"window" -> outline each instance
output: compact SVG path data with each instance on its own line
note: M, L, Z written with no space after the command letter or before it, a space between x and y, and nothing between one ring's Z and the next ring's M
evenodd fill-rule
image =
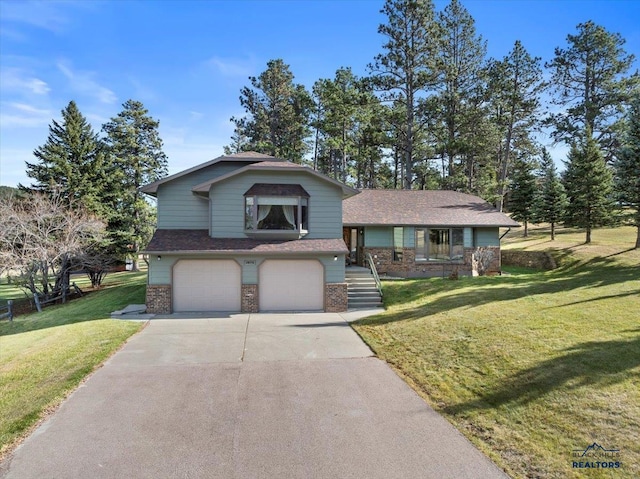
M265 231L296 232L301 235L307 233L308 227L308 194L300 185L262 184L254 184L245 194L245 230L257 232Z
M393 227L393 261L401 262L403 257L404 229L403 227Z
M416 245L416 260L455 260L462 259L464 254L464 234L462 228L457 228L445 229L441 228L427 229L421 229L417 228L415 241Z
M245 230L297 230L305 233L307 229L307 217L308 201L306 198L284 197L266 197L262 196L256 197L245 197Z

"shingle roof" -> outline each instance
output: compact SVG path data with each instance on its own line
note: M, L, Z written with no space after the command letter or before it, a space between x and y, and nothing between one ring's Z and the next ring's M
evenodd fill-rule
M309 198L308 192L299 184L279 184L257 183L244 193L245 196L256 196L260 195L269 196L297 196Z
M140 188L143 192L154 195L157 191L158 186L165 183L193 172L207 167L220 162L232 161L235 162L247 162L251 163L263 161L267 162L268 164L275 165L286 162L286 160L281 159L268 155L252 151L242 152L229 155L224 155L166 177L154 182L147 184Z
M207 254L205 253L259 255L312 253L317 254L344 254L348 252L343 239L311 239L289 240L272 240L241 238L211 238L206 230L157 229L144 252L151 254L188 253Z
M297 164L287 161L274 161L270 160L253 163L226 174L200 184L193 186L192 191L197 194L204 194L208 192L212 185L226 180L237 175L252 171L283 171L299 172L317 177L324 181L339 187L342 191L343 198L358 194L359 191L318 172L307 166Z
M471 195L453 191L435 190L364 190L359 194L343 200L343 224L356 226L361 225L421 225L444 226L492 226L515 227L521 226L481 198Z

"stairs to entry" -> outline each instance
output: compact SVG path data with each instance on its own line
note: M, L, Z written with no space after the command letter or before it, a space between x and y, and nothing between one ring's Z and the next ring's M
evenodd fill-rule
M368 268L353 266L349 266L345 268L346 282L348 286L348 309L358 309L377 308L382 307L382 299L375 282L374 276Z

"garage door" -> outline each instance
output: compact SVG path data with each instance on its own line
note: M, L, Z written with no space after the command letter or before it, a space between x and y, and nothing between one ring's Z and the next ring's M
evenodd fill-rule
M322 264L315 260L266 260L259 267L259 307L261 311L293 311L324 310L324 273Z
M241 311L241 266L233 260L179 260L175 265L173 271L173 310L177 312L202 311Z

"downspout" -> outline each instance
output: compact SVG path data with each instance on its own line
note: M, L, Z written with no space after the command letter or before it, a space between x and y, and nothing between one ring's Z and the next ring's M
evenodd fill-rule
M501 241L503 237L507 235L510 232L511 228L512 227L508 227L507 231L502 235L500 236L499 241Z

